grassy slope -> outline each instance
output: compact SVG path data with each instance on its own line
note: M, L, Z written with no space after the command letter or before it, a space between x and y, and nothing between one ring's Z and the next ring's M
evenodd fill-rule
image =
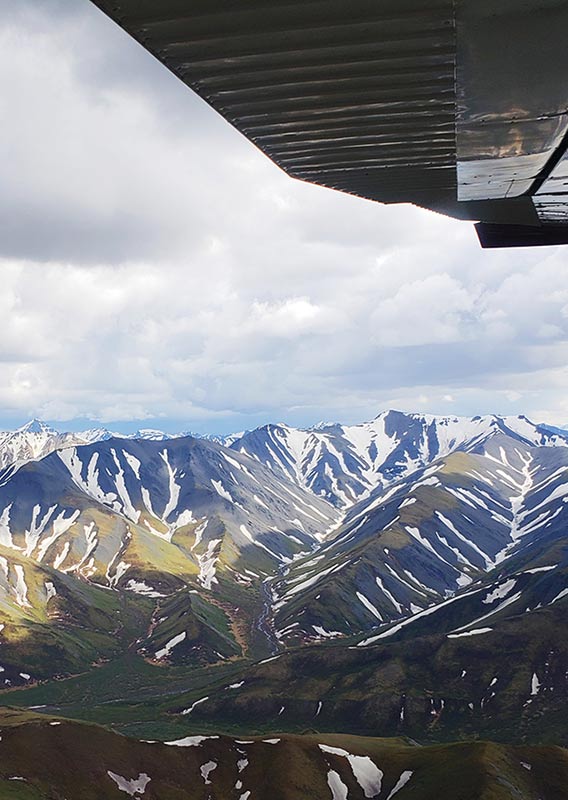
M369 739L343 735L280 736L277 744L248 739L246 744L227 737L210 738L196 746L184 748L141 742L116 735L102 728L8 710L1 713L2 746L0 752L0 797L26 800L79 797L83 800L125 797L108 774L108 770L130 781L145 773L150 779L143 796L145 800L226 800L250 791L251 797L278 800L330 800L327 778L331 768L339 775L353 800L361 800L365 796L345 756L321 752L321 743L370 759L383 772L379 797L386 798L405 770L413 773L406 786L397 793L397 800L436 800L441 797L458 800L560 800L568 796L568 754L560 748L518 748L482 742L421 748L398 740ZM200 768L209 761L217 765L210 775L211 784L205 785ZM246 758L248 763L240 773L236 762ZM21 781L9 780L14 777L25 778Z
M338 730L385 736L405 734L426 742L485 737L503 741L560 743L568 744L566 725L568 647L564 638L563 609L559 607L508 620L486 635L453 639L438 635L381 644L360 649L334 645L306 648L281 655L277 660L250 668L244 685L229 702L222 694L195 710L196 718L253 727L260 718L267 729L278 725L294 731L313 726L321 730ZM531 696L532 675L536 673L541 684L537 695Z
M296 733L308 729L379 736L407 735L424 743L487 738L503 742L568 744L565 716L567 698L566 673L568 646L561 635L563 610L558 606L504 622L487 635L452 639L437 635L361 648L334 644L301 648L264 663L236 659L200 668L153 666L131 654L78 677L2 694L2 703L21 706L48 705L47 711L109 725L120 731L147 738L173 738L195 732L263 733L278 729ZM204 697L210 698L187 716L179 713ZM541 685L537 695L531 696L532 674L537 673ZM225 687L243 681L243 685L232 690Z

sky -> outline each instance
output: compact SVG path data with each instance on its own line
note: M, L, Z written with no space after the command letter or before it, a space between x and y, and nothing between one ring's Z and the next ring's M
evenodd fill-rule
M35 416L69 431L101 424L128 432L140 427L225 433L279 420L303 427L324 420L351 423L367 420L386 408L453 415L518 414L554 424L568 424L568 248L481 251L472 226L408 206L385 206L298 182L289 178L87 0L20 0L0 5L0 427L12 428Z

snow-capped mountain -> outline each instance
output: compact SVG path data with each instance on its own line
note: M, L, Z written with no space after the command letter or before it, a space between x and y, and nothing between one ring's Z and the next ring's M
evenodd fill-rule
M262 581L318 545L318 536L338 521L338 512L333 506L245 455L236 453L210 441L188 437L165 441L112 439L89 445L65 447L36 462L25 464L18 471L7 470L0 482L0 595L6 616L4 635L47 615L56 597L70 619L74 619L74 606L62 601L69 594L69 578L112 590L166 599L171 611L151 625L151 638L139 643L158 659L168 641L180 635L187 623L188 587L195 594L238 600L240 621L258 612L245 610L251 603L256 606ZM235 650L217 642L207 652L233 654Z
M295 563L273 586L277 627L281 638L296 642L329 636L347 635L417 614L489 576L507 574L510 570L537 569L564 563L565 532L568 521L568 447L533 446L515 436L501 432L433 461L430 465L392 484L388 489L378 489L350 509L332 539L323 543L316 553ZM560 589L566 585L567 575L559 568Z
M147 569L167 582L177 570L172 562L166 569L153 552L160 543L174 544L181 553L179 568L187 577L194 573L197 581L208 588L217 581L216 568L228 569L227 578L248 580L236 571L244 564L265 575L291 560L295 553L310 551L317 543L317 535L338 520L335 508L288 481L277 479L269 469L242 454L233 453L216 444L187 437L164 442L112 439L87 446L67 447L34 464L28 464L0 484L0 543L6 548L68 573L74 573L114 586L124 583L124 576Z
M111 438L120 438L133 440L137 439L155 441L163 441L192 434L169 434L159 430L153 429L140 429L132 434L126 434L119 432L109 430L105 428L94 428L76 433L77 443L86 443L90 444L101 441L105 441Z
M135 647L152 658L182 661L198 656L205 662L253 650L259 652L331 638L375 636L382 629L419 615L482 584L498 589L516 571L561 565L568 493L568 439L520 417L434 417L390 411L368 423L352 426L331 425L305 431L276 424L245 433L225 446L206 438L167 436L155 431L141 431L139 436L117 437L105 430L63 435L36 421L4 439L15 462L0 473L0 594L6 619L3 635L16 643L30 624L44 626L37 647L55 638L63 649L65 669L71 669L68 642L53 623L63 619L85 631L106 618L108 592L157 605ZM559 569L553 588L557 595L563 591L564 571ZM526 607L534 608L537 596L532 593Z
M111 431L105 428L94 428L78 432L61 432L57 430L38 419L34 419L14 431L0 432L0 469L13 465L19 466L30 461L36 461L59 449L105 441L112 438L121 438L131 440L165 441L175 438L180 438L188 434L169 434L158 430L148 429L142 429L133 434L126 434Z
M253 430L226 435L201 435L186 431L172 434L153 429L144 429L128 434L97 427L78 432L59 432L36 418L14 432L0 432L0 468L39 459L63 447L90 444L116 438L130 440L167 441L186 437L199 438L223 445L260 461L278 474L283 475L339 508L346 509L378 487L384 486L430 463L433 459L463 447L469 447L500 431L539 446L554 446L568 442L568 431L532 423L525 417L480 416L471 418L410 414L390 410L380 414L372 421L350 426L321 422L311 428L297 429L283 423L266 425Z
M40 459L57 449L71 445L82 440L75 434L59 432L37 419L34 419L15 431L0 432L0 469L4 468L13 464L20 464Z
M284 424L268 425L247 433L230 444L231 448L251 456L280 474L286 475L340 508L347 508L376 488L408 475L439 457L461 448L469 448L500 432L532 445L547 446L568 444L568 433L563 435L531 422L525 417L478 416L471 418L408 414L392 410L380 414L371 422L350 426L336 424L308 429L296 429Z

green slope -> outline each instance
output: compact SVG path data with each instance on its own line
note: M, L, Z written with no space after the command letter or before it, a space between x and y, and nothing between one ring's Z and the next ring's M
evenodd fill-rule
M133 654L110 662L79 677L3 693L1 702L22 707L47 706L46 712L103 723L125 733L148 738L174 738L190 732L266 733L275 730L298 732L308 729L379 736L409 736L424 743L485 738L503 742L568 744L566 724L568 645L563 637L565 608L558 605L506 620L484 635L449 638L445 635L426 635L363 647L334 644L304 647L258 663L237 658L202 668L152 665ZM188 715L181 713L201 700Z

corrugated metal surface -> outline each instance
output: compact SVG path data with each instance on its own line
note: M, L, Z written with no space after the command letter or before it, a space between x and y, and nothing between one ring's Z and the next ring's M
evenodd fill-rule
M568 225L568 155L564 155L540 188L534 198L534 203L539 217L543 223Z
M568 193L565 162L560 160L568 142L568 49L564 44L568 13L568 0L258 0L92 0L291 176L381 202L411 202L458 217L491 223L535 226L565 221Z
M562 144L568 130L568 48L565 41L568 28L568 2L561 0L459 0L457 19L457 80L458 102L457 135L459 198L465 200L512 197L534 193Z
M412 202L434 208L456 202L455 92L455 43L454 0L358 0L325 0L275 3L264 0L94 0L103 9L291 176L382 202Z

